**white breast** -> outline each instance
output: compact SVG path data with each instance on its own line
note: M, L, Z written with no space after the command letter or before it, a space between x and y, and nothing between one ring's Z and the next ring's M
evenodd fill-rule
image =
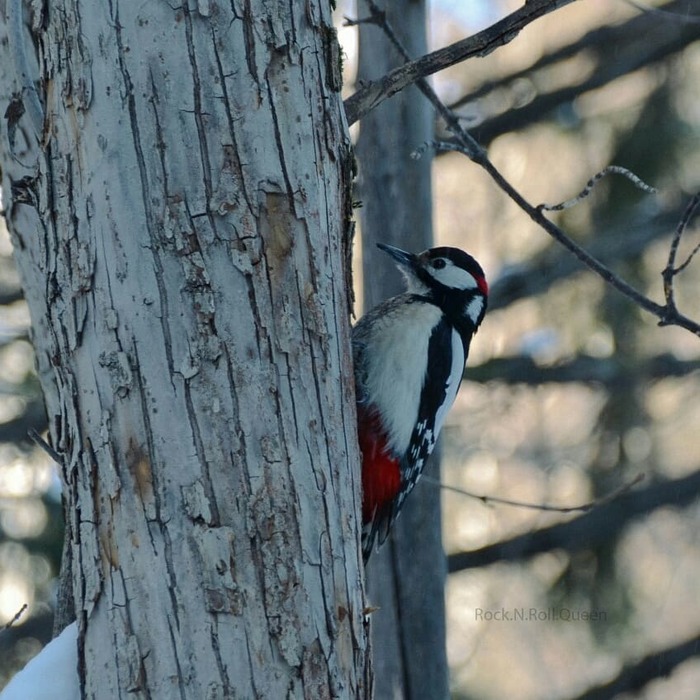
M367 372L366 379L368 394L372 398L385 422L385 426L388 431L390 447L399 454L407 449L417 419L419 402L427 365L428 346L433 327L438 323L442 315L441 309L432 304L415 303L397 307L381 321L377 323L370 338L367 338ZM463 369L463 351L457 334L453 333L459 343L459 353L454 352L455 344L453 337L453 365L461 357ZM453 384L455 394L459 381Z

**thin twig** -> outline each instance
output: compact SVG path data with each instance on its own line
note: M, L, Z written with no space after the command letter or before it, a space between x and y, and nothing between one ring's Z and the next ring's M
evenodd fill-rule
M364 24L373 24L381 28L382 23L381 16L386 13L380 10L366 17L360 18L353 18L346 16L343 17L345 27L350 27L358 26Z
M689 264L690 260L689 258L679 267L675 268L675 260L680 242L681 238L700 203L700 191L693 196L693 197L687 206L681 219L677 227L670 247L667 269L674 273L679 272Z
M690 263L695 256L700 250L700 243L696 245L683 263L674 270L676 274L684 270Z
M424 78L474 56L484 56L513 40L523 28L539 18L571 3L577 0L529 0L514 12L487 28L471 36L412 61L410 57L406 58L407 63L391 71L380 79L366 83L345 101L345 108L348 124L351 125L388 98L408 86ZM363 18L362 22L369 22L379 25L385 32L388 24L381 10L373 0L367 0L373 19ZM351 24L360 22L356 19Z
M536 223L552 237L571 252L583 264L632 301L659 319L659 325L676 325L682 327L700 337L700 324L680 314L676 308L658 304L634 288L565 234L563 230L546 218L541 210L527 202L524 198L496 168L484 153L479 157L474 157L475 150L471 142L465 148L458 142L440 142L437 146L442 149L454 150L462 153L486 170L499 187L504 192Z
M663 305L657 303L630 285L574 241L546 217L541 209L530 204L500 172L489 159L485 149L476 141L462 125L457 115L445 106L424 77L414 77L412 80L434 106L438 114L445 120L447 128L455 137L455 142L437 142L436 148L461 152L487 172L502 191L523 211L555 240L569 250L579 261L636 304L659 319L659 326L674 325L684 328L700 338L700 324L680 313L674 305L667 303ZM410 60L410 56L396 36L386 18L373 0L367 0L370 9L388 38L406 60Z
M687 508L696 501L700 492L700 470L688 476L673 480L654 480L643 487L618 497L614 502L558 523L510 537L506 540L483 546L475 550L456 552L448 556L448 572L452 573L469 568L479 568L498 562L510 562L527 559L541 553L559 549L571 553L593 549L605 543L609 544L617 539L625 528L659 508L670 506L677 509Z
M445 484L428 476L422 476L424 480L443 489L475 499L487 504L497 504L549 512L567 513L578 512L587 512L613 501L630 490L645 479L645 475L641 473L631 481L622 485L608 494L589 502L580 505L567 507L525 502L497 497L477 494L461 488Z
M694 248L688 257L680 266L676 267L676 258L681 239L688 225L700 203L700 191L693 196L693 197L687 206L681 219L677 226L669 249L669 253L666 266L662 272L662 277L667 308L676 310L676 306L674 292L674 279L676 275L688 266L693 258L700 248L700 244Z
M61 455L52 448L32 427L28 432L29 437L53 459L57 464L61 465L63 462Z
M3 626L2 631L8 630L18 622L20 618L27 609L29 604L24 603L18 612Z
M636 175L628 169L621 166L610 165L605 168L589 179L582 191L576 196L561 203L554 205L541 204L536 207L542 211L561 211L575 206L588 197L599 181L609 174L619 174L626 177L638 188L650 194L655 194L657 190L643 181Z

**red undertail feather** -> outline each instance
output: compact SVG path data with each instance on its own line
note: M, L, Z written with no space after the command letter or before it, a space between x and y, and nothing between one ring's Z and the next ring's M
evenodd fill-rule
M363 526L374 520L377 516L381 517L395 498L400 489L401 481L399 466L399 459L391 456L387 447L387 437L380 425L378 417L374 411L360 406L358 412L359 434L359 444L362 456Z

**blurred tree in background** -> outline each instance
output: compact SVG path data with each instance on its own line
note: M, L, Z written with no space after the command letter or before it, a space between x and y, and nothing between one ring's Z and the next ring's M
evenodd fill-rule
M697 602L700 474L700 340L684 328L658 326L658 320L605 284L550 238L465 157L454 153L436 157L433 172L436 242L467 248L483 263L491 282L490 312L473 345L465 384L443 432L443 483L481 495L569 507L625 491L586 513L561 513L481 502L460 493L444 490L444 542L448 555L447 644L454 698L603 698L626 692L642 698L695 698L700 684L700 607ZM562 202L577 194L593 174L610 164L627 167L659 190L654 196L613 175L601 181L586 200L550 217L570 236L644 294L663 303L662 277L671 239L691 196L700 189L700 8L695 0L641 3L578 1L532 24L502 49L443 71L432 79L435 89L519 192L532 204ZM44 420L26 336L28 321L4 236L0 248L0 388L0 626L12 618L26 601L28 610L16 625L0 634L0 684L50 637L52 593L61 550L60 500L48 457L27 440L28 429L43 430ZM444 46L484 28L522 4L508 1L435 2L430 22L434 46ZM700 260L694 261L675 280L679 310L699 321ZM340 30L346 52L347 90L352 93L355 27ZM697 220L692 219L679 247L678 264L683 262L699 241ZM338 26L356 10L350 5L337 8ZM448 138L443 121L435 119L436 138ZM645 480L625 490L642 473ZM375 40L386 41L378 27Z
M454 698L538 698L611 697L626 691L650 698L695 698L699 684L698 527L698 378L700 347L696 336L684 329L659 326L657 319L614 290L555 242L464 155L452 153L436 157L433 172L436 243L465 247L484 264L491 283L490 312L473 345L465 383L444 431L442 484L478 494L565 508L596 501L591 511L561 512L505 506L444 489L444 542L448 555L447 642ZM663 306L662 276L673 235L693 194L700 189L699 146L700 7L686 0L640 6L630 3L574 3L531 24L507 45L436 74L431 83L503 175L532 205L560 203L577 195L593 175L612 163L627 168L659 190L651 196L617 175L602 179L587 198L570 208L548 215L564 232L639 291ZM516 2L433 3L431 24L435 49L459 41L524 6ZM674 281L680 311L698 322L698 264L694 260ZM693 218L682 239L676 264L683 263L699 240ZM435 117L436 140L453 140L443 119ZM389 240L398 245L414 232L391 230ZM383 152L377 159L404 158L406 153ZM422 143L406 143L405 152L421 151ZM387 182L380 199L401 185ZM340 41L353 47L349 28ZM374 38L389 43L378 26Z

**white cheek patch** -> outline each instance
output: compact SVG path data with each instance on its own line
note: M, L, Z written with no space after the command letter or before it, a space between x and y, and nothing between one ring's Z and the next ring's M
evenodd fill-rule
M464 313L471 321L475 326L484 308L484 301L482 297L478 296L470 301L464 308Z
M477 289L477 282L471 274L462 268L455 266L450 260L445 267L439 270L429 269L430 275L446 287L460 290L473 289Z

